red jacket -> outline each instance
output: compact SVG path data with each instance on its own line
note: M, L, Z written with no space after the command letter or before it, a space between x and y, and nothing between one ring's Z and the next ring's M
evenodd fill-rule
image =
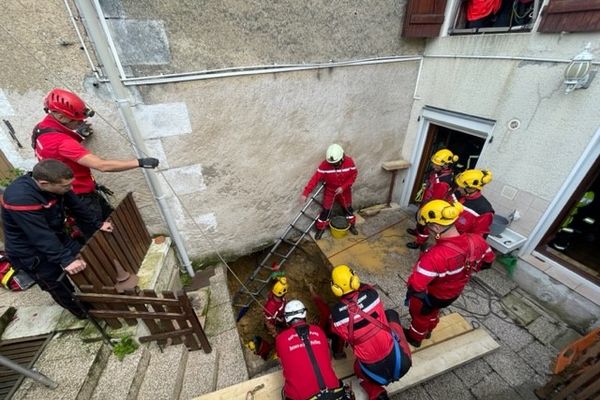
M270 291L267 300L263 308L263 311L266 323L269 323L274 325L281 324L285 323L284 316L284 310L287 300L283 297L279 298Z
M479 191L472 194L469 194L458 198L458 201L463 205L464 209L455 223L455 225L459 233L472 233L481 235L485 237L490 231L490 226L493 221L493 217L495 212L490 202Z
M303 193L304 196L308 196L319 182L325 182L325 191L324 195L333 197L335 190L340 187L346 192L350 190L356 179L358 171L352 158L345 155L341 165L337 168L332 164L326 161L322 162L305 187Z
M449 195L454 176L452 168L446 168L438 172L434 170L431 171L425 182L425 187L421 204L424 204L431 200L437 199L441 199L445 200Z
M331 355L327 338L322 329L314 325L308 325L304 322L298 322L283 331L277 336L275 341L276 351L282 367L284 380L284 391L285 397L294 400L305 400L317 394L320 389L314 369L303 341L299 336L296 330L298 326L308 328L311 347L315 357L318 368L328 389L335 389L341 385L331 365Z
M468 282L472 273L479 271L481 263L491 263L495 257L493 252L488 244L480 235L472 234L462 234L454 237L438 239L435 245L426 250L421 256L413 268L412 273L408 279L408 286L417 292L425 292L439 299L448 300L459 296ZM475 261L472 265L466 262L469 253ZM469 240L473 246L470 252Z
M36 127L42 129L50 128L56 130L41 134L37 139L35 145L35 153L38 160L51 159L56 159L61 161L71 168L74 174L73 190L76 194L91 193L95 190L96 185L90 169L77 163L77 161L81 158L91 152L80 144L83 138L73 131L63 126L51 115L47 115Z
M497 13L501 6L503 0L470 0L467 6L467 21L473 21L481 19L493 13Z
M353 314L353 331L351 336L350 330L348 306L342 302L338 302L331 310L331 315L332 331L350 344L357 359L366 364L371 364L380 361L388 355L393 349L393 338L390 332L374 325L362 317L358 314ZM376 290L368 285L361 285L358 291L346 295L341 299L344 299L356 302L363 312L369 315L383 324L389 326L381 300Z

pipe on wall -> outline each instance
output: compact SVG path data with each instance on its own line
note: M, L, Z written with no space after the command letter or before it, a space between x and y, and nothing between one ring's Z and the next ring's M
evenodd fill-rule
M76 0L76 4L85 20L89 35L94 44L98 59L103 66L125 124L136 154L140 157L145 157L148 153L138 125L133 113L135 102L126 86L122 83L117 64L111 53L109 43L103 32L100 19L90 1L86 0ZM170 235L174 242L179 256L188 274L193 277L194 273L191 263L184 245L183 239L177 227L155 172L144 168L144 174L151 190L158 204L162 215L168 227ZM93 1L99 7L98 0Z

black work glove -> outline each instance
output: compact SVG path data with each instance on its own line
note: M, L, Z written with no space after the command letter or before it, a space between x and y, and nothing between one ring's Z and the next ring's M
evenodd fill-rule
M79 126L76 130L77 133L84 138L86 138L90 136L94 133L93 129L90 123L84 122Z
M139 167L144 168L156 168L159 164L159 160L155 158L150 157L148 158L140 158L138 159Z

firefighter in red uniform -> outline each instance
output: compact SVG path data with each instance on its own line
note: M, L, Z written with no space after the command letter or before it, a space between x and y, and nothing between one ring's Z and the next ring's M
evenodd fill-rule
M355 227L355 218L352 206L352 197L351 188L357 177L357 169L352 158L344 154L344 151L340 145L334 143L328 147L326 154L326 160L321 163L318 168L305 187L302 194L303 203L315 187L321 181L325 183L323 202L323 209L316 222L316 230L315 239L318 240L322 237L324 230L328 227L331 210L336 200L343 208L347 220L350 225L349 231L356 236L358 233Z
M484 185L492 181L492 173L485 170L470 169L459 174L456 178L456 183L458 187L455 196L462 205L463 209L454 225L460 233L473 233L481 235L485 238L488 236L495 212L490 202L482 195L481 191Z
M90 169L106 172L113 172L129 170L139 167L148 168L154 168L158 166L158 160L154 158L144 158L128 160L105 160L93 154L80 143L93 132L90 125L85 119L93 116L95 112L86 106L85 102L75 94L63 89L54 89L47 94L44 100L44 109L48 115L34 127L32 134L32 145L39 160L50 159L60 160L72 169L74 174L73 191L88 208L96 215L98 219L105 220L113 209L97 190L97 186Z
M431 159L431 163L432 169L423 185L422 191L422 195L417 194L417 200L422 205L434 199L447 199L451 194L451 190L453 183L454 173L452 168L452 164L458 161L458 156L454 155L449 149L442 149L435 152ZM424 225L422 225L417 221L416 229L408 228L407 232L412 235L416 236L415 241L407 243L407 247L414 249L421 248L427 241L429 237L429 233Z
M349 344L352 348L355 356L354 371L370 400L381 400L388 399L387 393L384 386L401 378L411 368L411 353L401 326L398 313L393 310L384 310L383 304L376 290L369 285L361 284L359 278L348 265L338 265L333 269L331 286L333 293L341 299L331 310L332 330Z
M276 338L276 350L283 370L284 384L282 391L282 398L292 400L305 400L309 399L330 400L349 400L354 398L350 389L345 387L336 375L331 363L331 356L326 335L319 326L306 324L306 307L298 300L292 300L285 305L285 318L288 328L282 331Z
M288 285L287 278L283 277L279 277L274 284L266 302L263 308L263 312L265 319L265 324L270 334L275 337L280 330L285 327L284 313L284 309L287 302L285 296L288 290Z
M469 233L460 234L454 225L460 213L460 205L453 205L443 200L432 200L420 209L418 215L420 222L424 224L435 234L436 244L425 251L415 265L407 283L408 287L406 298L412 320L409 329L405 330L406 337L410 344L416 347L420 346L423 339L428 338L439 321L439 312L441 308L449 306L460 296L472 273L490 267L495 255L481 235Z

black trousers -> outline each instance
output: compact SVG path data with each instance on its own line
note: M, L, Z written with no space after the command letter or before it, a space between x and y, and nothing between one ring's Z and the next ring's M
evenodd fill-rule
M107 219L114 209L101 194L96 191L88 193L78 194L78 197L81 202L102 221L106 221ZM90 238L96 230L95 227L90 227L80 223L75 218L77 225L84 235L86 241Z
M53 263L43 256L32 256L28 257L10 257L11 264L16 268L26 271L42 290L48 292L57 304L71 312L76 317L80 319L86 319L85 313L77 304L73 299L74 288L70 282L66 277L60 282L56 281L64 271L59 264ZM79 252L80 246L74 241L70 241L64 245L75 255Z

